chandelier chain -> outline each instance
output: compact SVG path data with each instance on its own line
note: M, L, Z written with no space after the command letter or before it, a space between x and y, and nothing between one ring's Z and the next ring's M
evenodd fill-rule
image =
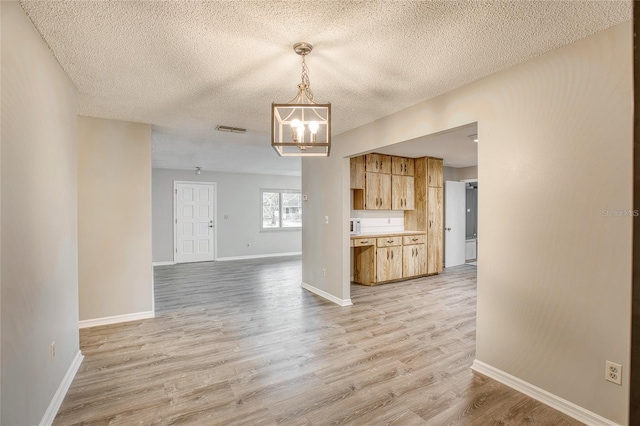
M309 74L309 70L306 64L305 58L306 54L302 54L302 84L304 85L304 89L307 97L308 97L309 101L313 101L313 94L310 88L310 82L308 72Z

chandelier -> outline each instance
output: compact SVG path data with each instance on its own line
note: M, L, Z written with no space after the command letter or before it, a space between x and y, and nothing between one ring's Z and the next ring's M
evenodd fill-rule
M293 49L297 54L302 56L302 80L298 86L298 93L289 103L272 103L271 136L271 145L281 157L296 156L329 156L331 141L331 125L330 121L331 109L331 104L318 104L314 102L313 94L310 88L309 73L305 60L306 55L310 53L313 47L310 43L302 42L294 44Z

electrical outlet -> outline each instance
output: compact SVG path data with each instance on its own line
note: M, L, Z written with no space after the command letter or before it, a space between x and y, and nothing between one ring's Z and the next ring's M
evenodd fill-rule
M622 365L618 364L608 361L606 361L605 370L605 379L613 383L620 385L622 384Z
M322 276L325 277L326 277L326 269L324 268L322 268Z
M56 354L56 350L55 341L50 344L50 360L52 363L55 359Z

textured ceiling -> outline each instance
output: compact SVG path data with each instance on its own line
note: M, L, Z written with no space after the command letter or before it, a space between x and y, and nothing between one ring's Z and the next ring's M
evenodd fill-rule
M242 171L258 173L299 173L300 160L279 158L269 145L270 102L284 102L294 97L300 77L300 58L291 48L297 41L307 41L315 46L307 61L316 102L332 102L333 134L341 133L614 25L631 18L631 2L453 1L302 1L124 2L76 1L26 1L21 4L78 89L79 114L154 124L154 166L222 170L242 166ZM249 129L244 136L213 131L219 124ZM236 149L246 155L240 162Z

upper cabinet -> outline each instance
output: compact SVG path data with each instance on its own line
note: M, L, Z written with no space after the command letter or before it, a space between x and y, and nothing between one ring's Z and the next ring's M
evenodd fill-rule
M392 208L390 195L391 193L391 175L379 173L366 172L366 191L365 209L372 210L389 210Z
M391 162L392 174L397 175L414 176L414 165L415 161L411 158L399 157L392 157Z
M414 159L372 153L350 159L350 187L354 189L353 208L357 210L410 210L414 208Z
M392 210L414 210L414 180L413 176L408 176L392 175Z
M356 157L350 158L350 189L365 189L365 162L363 156Z
M367 172L374 172L378 173L391 174L391 156L380 154L375 154L365 154L365 167Z
M428 158L427 163L427 185L430 187L443 187L443 160L434 158Z

